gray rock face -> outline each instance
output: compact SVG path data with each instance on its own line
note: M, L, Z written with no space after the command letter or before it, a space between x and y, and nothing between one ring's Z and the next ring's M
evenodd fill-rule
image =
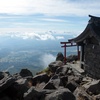
M74 95L67 89L63 88L57 88L59 89L54 92L50 94L45 97L45 100L76 100Z
M18 79L10 86L5 90L6 94L8 94L9 97L14 100L22 100L23 99L23 95L28 89L27 85L28 87L27 83L27 79L21 78L19 79Z
M0 100L13 100L6 95L3 95L4 96L0 97ZM1 95L3 94L0 94Z
M92 81L90 85L87 89L87 91L89 94L93 94L96 95L100 94L100 80L96 81Z
M74 81L69 82L66 86L66 88L68 88L71 92L75 92L74 91L78 86L78 84Z
M64 61L64 57L62 53L60 52L57 54L56 61Z
M64 64L60 61L56 61L49 64L50 71L51 70L54 74L57 68L62 66Z
M64 66L60 67L58 67L56 71L56 74L63 73L61 74L66 75L69 69L69 65L68 67Z
M15 76L16 75L12 76L7 73L3 73L4 77L0 80L0 95L1 93L6 95L3 95L5 96L0 97L0 100L22 100L23 98L23 94L28 90L27 83L27 79L22 78L19 74L15 74L17 75Z
M3 72L1 76L2 77L0 81L0 92L4 91L6 89L11 85L14 83L15 79L13 79L11 75L7 75L9 74Z
M0 80L4 78L4 76L3 72L0 72Z
M100 100L100 94L95 96L95 100Z
M70 75L69 77L68 75L68 83L72 81L73 81L78 84L80 84L82 81L83 77L81 76Z
M45 89L51 89L49 90L53 89L56 89L55 84L54 86L53 82L49 82L42 88Z
M58 75L54 75L45 86L44 89L56 89L60 87L58 86L63 86L63 84L61 80Z
M78 56L74 55L71 55L67 57L67 62L77 61L78 60Z
M74 92L74 94L76 98L76 100L94 100L93 97L92 97L88 94L87 93L84 88L80 87L78 87Z
M41 100L43 98L44 94L41 92L36 91L34 88L35 87L31 87L26 93L25 92L23 98L24 96L24 100Z
M27 69L22 69L20 73L21 76L23 77L32 76L33 78L32 72Z
M34 76L32 80L33 82L33 86L34 86L38 83L42 83L43 82L47 83L49 81L50 77L45 73L41 74Z
M75 70L73 69L72 71L72 67L71 69L70 65L64 65L62 66L57 68L56 73L57 74L61 75L59 74L68 75L68 76L74 74L75 76Z

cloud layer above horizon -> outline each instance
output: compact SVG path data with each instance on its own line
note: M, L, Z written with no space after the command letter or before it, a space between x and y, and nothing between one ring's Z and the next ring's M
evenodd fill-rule
M41 34L33 32L34 33L24 32L26 33L22 32L24 33L16 32L14 33L3 33L5 34L0 33L0 37L2 37L2 36L6 38L6 37L15 38L20 38L24 40L30 39L35 40L40 40L44 41L49 40L61 40L65 39L65 36L64 35L60 35L58 34L54 35L52 31L52 33L48 32L49 33L43 33ZM66 34L66 36L67 36L67 35Z
M41 14L53 16L66 15L68 16L72 15L83 16L87 16L88 14L92 14L96 15L100 13L100 0L95 0L97 1L93 0L0 0L0 13L9 14L22 15L26 14L24 15L35 14Z
M97 16L100 16L100 0L63 0L0 0L0 31L7 31L10 29L16 31L20 30L23 31L23 30L28 31L32 30L33 31L50 31L48 30L65 31L78 32L83 31L89 19L88 16L89 14Z

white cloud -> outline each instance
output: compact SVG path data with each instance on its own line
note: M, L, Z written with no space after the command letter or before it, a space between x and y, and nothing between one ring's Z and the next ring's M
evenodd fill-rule
M88 14L92 14L96 15L100 14L100 0L78 0L74 1L68 0L0 0L0 13L15 14L21 14L19 15L26 14L37 14L52 15L69 15L67 16L72 15L83 16L87 16Z
M66 39L62 36L56 36L56 39L60 40L61 39Z
M45 54L40 58L41 62L45 68L49 66L47 65L50 64L50 63L55 61L56 59L57 58L53 55L51 54Z
M56 38L51 34L41 34L33 32L29 33L30 32L22 32L24 33L16 32L12 32L8 33L9 32L5 33L2 34L1 32L0 35L7 36L9 36L13 38L14 37L16 37L24 39L30 39L43 40L55 40Z
M44 34L39 36L40 40L49 40L47 39L55 40L54 36L50 34Z
M43 34L31 33L23 33L25 34L21 34L20 37L22 37L24 39L30 39L28 38L32 39L41 40L46 40L50 39L51 40L55 40L54 36L50 34Z
M3 31L9 31L12 27L12 30L11 31L15 30L16 31L20 31L20 29L22 33L24 31L26 32L31 31L29 32L41 31L39 32L51 30L58 31L73 31L77 32L79 31L83 31L88 21L88 15L90 14L98 16L100 16L100 8L99 3L100 5L100 0L95 0L97 1L91 0L0 0L0 29L1 27L0 32ZM47 36L46 37L42 36L41 39L46 40ZM25 40L28 37L24 37ZM67 16L72 16L70 17L65 17ZM86 16L87 17L84 17L82 16ZM6 29L9 28L11 28L10 29ZM81 17L77 17L80 16L81 16Z
M3 36L8 36L12 38L17 37L17 38L28 39L32 39L45 41L46 40L56 40L65 39L64 36L61 36L61 33L54 35L52 31L48 32L46 32L39 34L41 33L35 32L6 32L2 33L1 31L0 35ZM59 36L59 34L60 34L60 35ZM62 35L63 35L63 34L62 33Z
M67 22L67 21L59 19L49 18L44 18L46 19L41 19L41 20L53 22Z

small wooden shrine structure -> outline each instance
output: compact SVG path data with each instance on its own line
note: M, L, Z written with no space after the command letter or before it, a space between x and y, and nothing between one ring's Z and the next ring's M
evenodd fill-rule
M73 42L74 42L79 46L81 47L81 51L80 62L81 62L83 67L84 67L85 72L90 76L94 78L100 78L100 17L97 17L89 15L90 19L84 31L77 37L68 41Z

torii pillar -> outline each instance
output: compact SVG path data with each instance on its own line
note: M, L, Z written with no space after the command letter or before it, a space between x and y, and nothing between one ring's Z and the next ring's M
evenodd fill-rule
M67 61L66 54L66 50L67 44L66 46L67 42L61 42L61 44L65 44L64 45L60 47L64 48L64 63L65 65Z

